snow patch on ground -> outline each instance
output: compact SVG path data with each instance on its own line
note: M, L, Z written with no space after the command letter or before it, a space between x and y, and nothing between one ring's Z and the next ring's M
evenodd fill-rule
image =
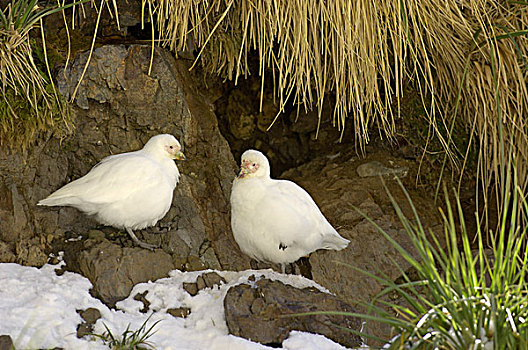
M183 288L183 282L195 282L198 275L212 270L190 272L170 271L170 277L136 285L128 298L116 304L116 309L110 309L88 293L92 286L87 278L67 271L59 277L54 271L61 265L45 265L41 268L27 267L16 264L4 263L0 265L0 335L9 334L14 341L16 349L61 347L67 349L109 349L101 340L84 338L78 339L76 335L77 326L83 321L77 311L92 307L98 309L102 316L95 325L94 333L102 334L107 326L114 336L120 336L127 327L131 330L139 329L148 318L147 328L159 320L154 333L148 340L156 349L209 350L249 350L272 349L261 344L230 335L224 317L223 301L229 287L243 283L255 283L248 280L249 276L255 275L256 279L267 278L280 281L298 288L314 287L324 292L329 291L312 281L296 275L284 275L271 270L223 271L214 271L225 279L227 283L202 290L193 298ZM294 331L283 343L283 350L342 350L346 348L321 335ZM177 318L166 313L168 308L188 307L192 313L186 318ZM146 298L151 304L147 313L140 313L144 303L133 298L136 294L148 291Z

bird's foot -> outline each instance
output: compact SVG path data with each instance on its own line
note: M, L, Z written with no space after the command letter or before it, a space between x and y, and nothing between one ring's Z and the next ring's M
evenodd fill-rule
M308 279L313 279L311 263L310 264L309 256L306 256L302 257L292 264L292 268L296 271L296 274L299 274ZM297 269L295 267L296 265Z
M155 249L160 247L158 245L150 244L143 242L138 240L137 242L136 240L136 244L142 248L147 249L153 251Z
M132 230L127 228L127 232L128 232L130 236L136 244L142 248L146 249L153 250L159 246L151 244L150 244L140 241L137 237L133 232Z

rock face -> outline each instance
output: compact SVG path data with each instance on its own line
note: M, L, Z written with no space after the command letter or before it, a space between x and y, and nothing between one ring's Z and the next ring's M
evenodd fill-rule
M279 105L273 94L272 79L265 79L264 94L261 111L260 104L261 85L259 79L251 79L245 80L239 79L237 86L230 87L216 102L216 113L220 122L221 131L228 141L236 160L239 161L241 155L245 150L253 148L265 152L270 162L272 176L277 177L286 169L302 164L325 152L330 148L336 151L340 149L345 150L353 147L353 128L345 128L343 135L333 123L333 116L334 102L330 96L324 101L320 125L317 110L306 112L303 105L298 109L292 105L285 106L284 112L276 119L279 109ZM273 121L273 126L268 130ZM257 65L255 71L259 70Z
M224 300L224 304L226 320L230 334L259 342L263 344L277 345L287 338L291 330L295 330L321 334L348 347L358 347L362 342L360 338L339 327L359 331L361 323L357 318L345 316L320 315L287 317L291 314L318 311L335 311L354 312L353 308L336 297L313 288L300 289L284 284L279 281L272 281L268 279L261 279L253 285L241 284L230 288Z
M149 46L104 46L95 50L75 98L76 132L62 141L45 134L36 139L34 147L24 154L0 150L0 225L1 257L7 261L14 260L23 264L42 265L57 239L64 240L65 236L87 236L90 231L100 227L93 221L73 208L36 208L37 201L68 182L85 174L99 161L107 155L139 149L151 136L161 133L171 133L180 140L189 161L178 164L181 174L180 182L175 191L172 208L157 226L137 233L144 241L160 245L166 254L170 255L175 267L195 265L198 260L203 267L231 269L239 270L249 267L249 260L240 252L230 235L229 212L228 205L232 178L236 175L236 166L227 143L220 133L211 103L211 95L201 82L205 79L198 73L189 73L190 62L177 60L167 50L155 48L152 74L148 75L151 53ZM66 97L72 97L88 57L88 53L83 53L57 75L59 91ZM89 261L95 257L78 254L75 262L67 262L69 266L82 266L84 273L89 274ZM170 265L164 262L157 273L141 276L142 281L162 276ZM107 261L108 271L99 273L115 274L120 265L116 260L112 265ZM132 264L151 264L151 256L147 254L144 261L135 257ZM127 295L127 287L112 297ZM126 238L117 243L133 246ZM117 230L100 228L108 234ZM91 275L92 283L101 276Z
M173 200L173 206L154 232L165 234L145 237L147 241L162 245L167 252L182 258L192 255L201 257L206 267L240 268L247 265L247 259L233 260L233 254L218 255L216 247L236 247L228 237L229 229L228 207L231 181L236 170L227 142L220 134L215 116L207 99L206 90L196 80L204 77L194 77L188 72L189 62L175 60L169 52L162 49L155 49L151 75L147 75L150 62L150 48L142 46L107 46L96 50L75 101L80 108L78 112L79 118L88 120L85 124L79 125L77 133L83 142L76 149L78 158L86 158L86 148L93 152L101 143L107 152L118 152L114 145L129 144L131 148L138 148L153 134L165 132L174 134L183 144L188 160L179 164L182 175ZM67 96L72 95L87 58L84 53L66 73L67 80L59 80L60 91ZM199 250L207 245L210 249Z
M356 170L359 176L362 177L382 176L389 175L397 176L401 178L405 177L407 174L408 168L404 167L400 168L389 168L384 165L378 161L372 161L359 165Z

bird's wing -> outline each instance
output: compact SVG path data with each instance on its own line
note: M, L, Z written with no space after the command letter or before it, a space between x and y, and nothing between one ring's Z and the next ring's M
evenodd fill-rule
M166 175L158 163L151 159L135 152L110 156L105 158L95 166L84 176L66 185L54 193L50 196L55 198L64 197L78 197L83 201L94 203L108 203L132 194L138 191L143 191L165 180Z
M297 244L303 246L307 239L311 240L313 235L322 235L329 224L326 220L316 204L308 193L302 188L293 182L286 180L273 180L268 186L266 194L263 198L260 206L261 210L257 215L261 216L267 226L267 230L274 233L284 245Z
M280 192L282 200L290 206L296 209L299 214L308 217L314 224L318 224L322 219L326 221L318 206L308 192L294 182L287 180L275 180L272 185Z

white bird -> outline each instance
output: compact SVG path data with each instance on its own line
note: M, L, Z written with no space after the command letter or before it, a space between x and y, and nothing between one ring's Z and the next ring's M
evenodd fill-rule
M231 224L234 237L242 251L255 260L280 264L284 273L285 264L294 262L318 249L341 250L348 246L349 240L342 238L329 223L309 194L302 188L293 182L286 180L270 179L270 168L268 160L261 152L254 150L247 150L242 154L240 171L233 183L230 201L231 205Z
M155 225L168 211L172 205L173 191L179 180L180 173L173 159L184 160L185 156L181 150L181 145L175 137L169 134L160 134L149 139L141 150L113 155L107 157L97 164L84 176L67 184L50 195L46 198L39 201L37 205L48 206L71 206L93 217L99 222L103 224L126 230L134 241L143 248L151 249L156 246L139 241L133 231Z

